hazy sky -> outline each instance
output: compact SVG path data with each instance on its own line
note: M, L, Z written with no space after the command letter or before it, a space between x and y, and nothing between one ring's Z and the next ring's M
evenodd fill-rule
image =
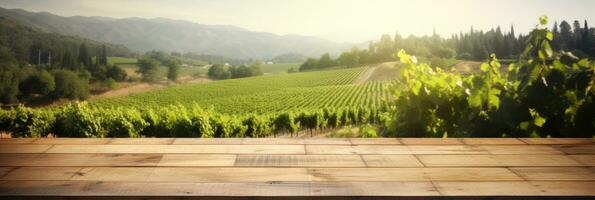
M105 16L118 18L133 17L153 18L160 17L185 20L205 24L234 25L254 31L270 32L278 34L296 34L318 36L338 42L360 42L377 38L383 33L393 34L397 31L404 35L424 35L431 34L434 28L440 35L449 35L461 31L468 31L471 26L484 30L500 25L506 30L514 23L516 32L526 32L536 24L539 16L545 14L549 16L552 24L555 20L587 20L595 27L595 0L0 0L0 7L11 8L21 8L32 11L45 11L64 16Z

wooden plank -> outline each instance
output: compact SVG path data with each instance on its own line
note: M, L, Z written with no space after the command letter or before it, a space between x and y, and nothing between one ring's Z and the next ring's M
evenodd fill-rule
M29 163L33 162L36 158L40 156L42 154L0 154L0 166L28 166L28 162Z
M419 162L420 161L414 157L416 156L410 155L362 155L362 159L366 162L367 167L423 167L423 164Z
M561 182L539 181L530 182L520 181L478 182L447 182L440 181L436 182L433 182L440 193L445 196L542 196L546 195L553 196L588 196L595 195L595 182Z
M14 170L15 169L17 168L13 167L0 167L0 178L7 174L8 173Z
M351 146L343 145L306 145L306 150L307 154L487 154L488 152L481 148L475 146L465 145L349 145Z
M93 144L97 145L102 144L106 144L110 142L112 138L40 138L31 143L34 144L74 144L78 145L89 144Z
M193 154L165 154L161 160L158 164L161 168L163 166L213 166L211 167L220 166L234 166L234 164L236 159L236 155L215 155Z
M539 180L546 180L550 181L567 180L590 181L595 181L595 168L581 167L515 167L509 169L526 180L530 180L534 181Z
M272 145L276 144L279 145L287 145L291 144L296 145L305 144L305 140L297 138L296 139L292 138L244 138L244 139L241 144L252 144L252 145L256 144L261 145L265 144Z
M486 150L491 154L563 154L563 152L557 150L550 146L542 145L480 145L479 147Z
M191 153L214 154L305 154L305 150L303 145L166 145L168 146L163 148L165 153Z
M425 166L432 167L460 167L501 166L585 166L565 155L418 155L418 157Z
M402 196L438 196L440 195L431 182L421 181L419 182L313 182L311 185L311 195L314 196Z
M595 145L554 145L555 148L565 153L570 154L595 154Z
M0 179L3 180L69 180L73 176L79 172L82 169L78 167L18 167L13 170L9 172Z
M0 146L0 153L41 153L45 152L53 146L51 145L26 145L6 144L8 145L3 144L1 145Z
M503 168L312 168L307 171L312 177L312 181L437 181L441 180L446 181L488 181L523 180L507 169Z
M482 144L487 145L491 144L498 145L508 144L521 145L526 144L526 143L516 138L463 138L462 141L466 144Z
M9 144L30 144L38 139L39 138L0 138L0 145Z
M153 153L151 154L160 153L164 153L165 149L171 145L55 145L45 153L62 153L71 154L73 153L78 154L83 153L87 154L106 153L112 154L123 153Z
M403 144L420 145L432 145L437 144L442 145L453 144L457 144L461 145L464 144L461 139L455 138L400 138L400 142Z
M364 167L366 166L359 155L238 155L235 166L262 167Z
M101 181L146 181L151 174L155 168L151 167L85 167L73 176L71 180Z
M397 138L350 138L351 143L355 145L362 145L366 144L371 145L375 144L382 145L388 145L386 144L392 145L401 144Z
M564 144L595 144L595 139L591 138L518 138L521 140L529 144L540 144L545 145Z
M283 182L261 183L197 183L187 182L183 183L169 182L115 182L93 181L2 181L0 184L0 190L2 195L9 196L13 195L18 196L26 195L31 196L63 196L74 197L66 199L75 199L76 196L85 197L95 197L99 196L108 197L107 200L111 196L122 196L122 199L131 199L131 196L142 196L142 199L150 199L151 196L161 197L167 199L177 199L187 196L211 198L214 196L221 197L235 197L252 196L256 197L271 196L307 196L311 194L310 183L306 182Z
M164 167L155 168L148 181L155 182L265 182L288 181L310 181L310 177L307 173L307 169L303 168L188 168L180 167L176 168Z
M347 138L308 138L304 139L304 141L305 144L316 144L335 145L350 145L351 143L349 139Z
M107 144L114 145L119 145L124 144L131 145L129 144L136 145L165 145L172 144L174 140L174 138L114 138Z
M212 145L219 144L221 145L226 144L242 144L243 138L175 138L175 139L172 144L177 145L193 145L210 144L214 144Z
M587 166L595 166L595 155L568 155L568 156L577 161Z

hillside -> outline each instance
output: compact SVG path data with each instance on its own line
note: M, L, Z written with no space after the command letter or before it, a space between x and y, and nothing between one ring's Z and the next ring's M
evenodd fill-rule
M64 17L45 12L34 13L19 9L8 9L0 8L0 15L10 18L21 24L47 32L84 37L99 41L124 45L135 50L142 51L157 50L187 52L197 52L205 54L223 55L236 58L269 58L288 53L296 53L308 56L317 56L325 52L337 52L346 48L350 45L338 44L315 37L295 35L278 35L261 32L254 32L233 26L205 25L185 21L160 18L151 19L135 18L127 18L119 19L103 17L83 17L79 16L69 17Z

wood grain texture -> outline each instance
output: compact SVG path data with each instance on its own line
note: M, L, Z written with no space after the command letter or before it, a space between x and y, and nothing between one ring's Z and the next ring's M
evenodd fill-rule
M250 167L365 167L365 164L359 155L238 155L235 166Z
M154 198L175 199L179 197L226 198L234 199L280 197L348 199L415 197L435 197L444 196L455 199L461 196L476 196L490 198L505 198L512 195L548 197L553 196L595 196L595 145L590 138L539 139L527 138L361 138L232 138L228 139L216 138L119 138L109 139L59 138L19 139L0 139L0 199L11 199L15 197L54 197L60 199L83 199L91 197L149 199Z
M584 166L584 165L569 157L564 155L418 155L418 157L425 166L432 167L481 167L485 166L489 167L500 166L574 166Z

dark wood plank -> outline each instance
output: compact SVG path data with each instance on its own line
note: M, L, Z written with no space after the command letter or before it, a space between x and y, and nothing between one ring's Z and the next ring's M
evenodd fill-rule
M419 155L417 156L425 166L432 167L480 167L485 166L489 167L502 166L584 166L584 165L565 155Z
M0 138L0 145L9 144L30 144L39 139L37 138Z
M364 167L366 166L359 155L238 155L235 166L250 167Z
M577 161L587 166L595 166L595 155L568 155L568 156Z

